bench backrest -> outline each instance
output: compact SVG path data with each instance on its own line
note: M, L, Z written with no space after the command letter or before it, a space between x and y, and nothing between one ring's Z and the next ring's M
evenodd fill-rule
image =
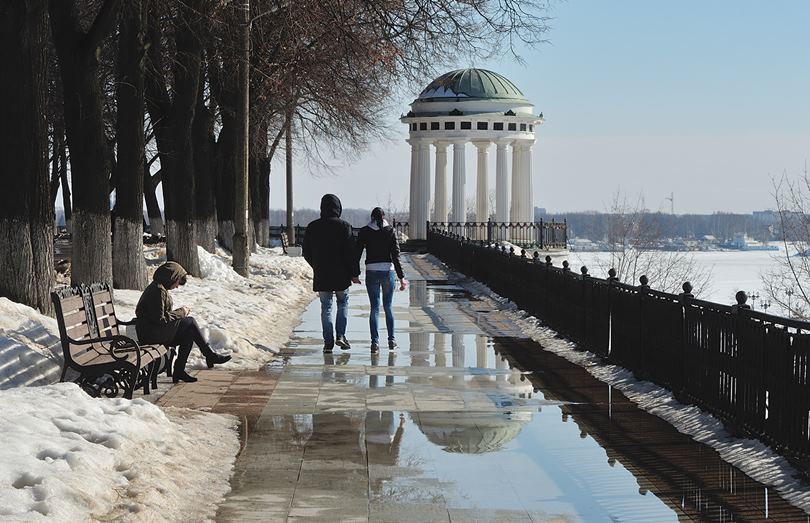
M98 356L98 353L92 345L77 345L70 340L80 341L98 337L98 329L93 312L93 307L90 293L79 287L64 287L51 293L51 298L54 305L59 329L64 358L66 362L74 362L80 365Z
M113 301L113 292L107 283L94 283L89 288L97 330L99 337L119 335L119 327Z

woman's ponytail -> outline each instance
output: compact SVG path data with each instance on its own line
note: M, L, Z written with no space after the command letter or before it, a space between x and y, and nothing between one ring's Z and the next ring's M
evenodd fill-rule
M384 229L383 228L384 220L383 221L384 214L383 210L379 207L375 207L372 211L371 215L371 219L375 222L380 230Z

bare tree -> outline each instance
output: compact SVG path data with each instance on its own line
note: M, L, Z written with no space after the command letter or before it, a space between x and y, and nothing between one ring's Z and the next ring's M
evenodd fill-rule
M146 19L148 8L148 0L132 0L124 7L119 34L117 101L117 166L115 180L116 192L113 261L113 278L116 288L143 289L146 285L146 264L142 253L143 237L143 166L145 162L144 127L144 71Z
M150 12L148 21L149 63L146 85L148 111L154 128L160 157L166 220L167 244L167 258L179 262L190 274L200 275L195 228L195 186L193 140L193 123L198 100L202 52L201 29L208 14L203 8L207 5L203 0L186 0L159 7L154 5L154 12ZM170 26L163 26L166 20L170 20ZM163 65L171 59L171 67Z
M640 195L635 203L631 203L625 195L617 190L607 216L608 224L607 244L610 251L595 259L600 273L606 274L611 267L616 270L619 281L634 285L638 284L640 276L644 275L648 277L651 287L667 292L678 293L686 280L691 282L696 296L706 293L710 290L711 280L711 269L700 265L696 260L693 252L685 251L664 250L663 240L665 234L656 215L648 212L644 207L644 197Z
M0 72L6 80L0 84L0 162L0 183L4 189L0 193L0 295L36 308L45 313L51 312L49 292L53 284L53 210L48 172L46 109L46 92L47 9L45 0L13 0L0 3Z
M785 173L781 178L772 180L772 194L779 220L778 233L783 249L778 256L774 256L772 268L761 275L765 294L777 308L787 312L789 316L804 318L810 317L810 213L810 178L806 166L802 176L792 179Z
M98 281L112 283L111 232L109 197L109 146L105 138L105 125L102 106L104 93L99 73L99 60L104 39L115 27L122 0L104 0L93 17L82 11L76 0L49 0L50 23L64 91L64 114L71 167L73 190L73 236L72 279L74 283L87 283Z

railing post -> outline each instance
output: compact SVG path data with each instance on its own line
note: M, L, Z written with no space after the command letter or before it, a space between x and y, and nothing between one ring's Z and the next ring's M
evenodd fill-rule
M689 300L694 297L692 293L693 288L690 282L686 281L682 286L683 292L678 295L681 303L682 315L682 349L681 351L683 362L681 366L681 391L673 391L676 398L680 400L684 395L688 395L687 370L689 352L688 347L689 327L687 317L687 309Z
M647 348L645 344L646 334L645 330L647 327L645 319L645 305L647 301L648 293L650 289L648 277L642 274L639 279L639 321L639 339L639 343L637 359L639 370L639 377L642 379L647 379L649 375L647 368ZM650 328L661 328L657 323Z
M488 243L492 243L492 222L491 218L488 218L487 223L487 236L486 238Z
M540 219L538 234L539 232L539 247L540 249L544 249L545 242L544 233L545 231L543 218Z

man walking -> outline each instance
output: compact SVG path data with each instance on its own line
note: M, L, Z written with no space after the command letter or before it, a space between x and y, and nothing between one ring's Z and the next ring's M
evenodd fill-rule
M348 313L348 289L352 283L359 284L359 261L356 256L351 225L340 218L342 211L342 206L338 197L332 194L327 194L322 197L320 207L321 217L311 222L307 227L303 241L303 254L307 262L312 266L314 274L313 290L319 293L324 344L324 352L331 352L335 344L344 349L349 349L350 345L345 336ZM333 295L337 302L337 312L334 328L331 315Z

